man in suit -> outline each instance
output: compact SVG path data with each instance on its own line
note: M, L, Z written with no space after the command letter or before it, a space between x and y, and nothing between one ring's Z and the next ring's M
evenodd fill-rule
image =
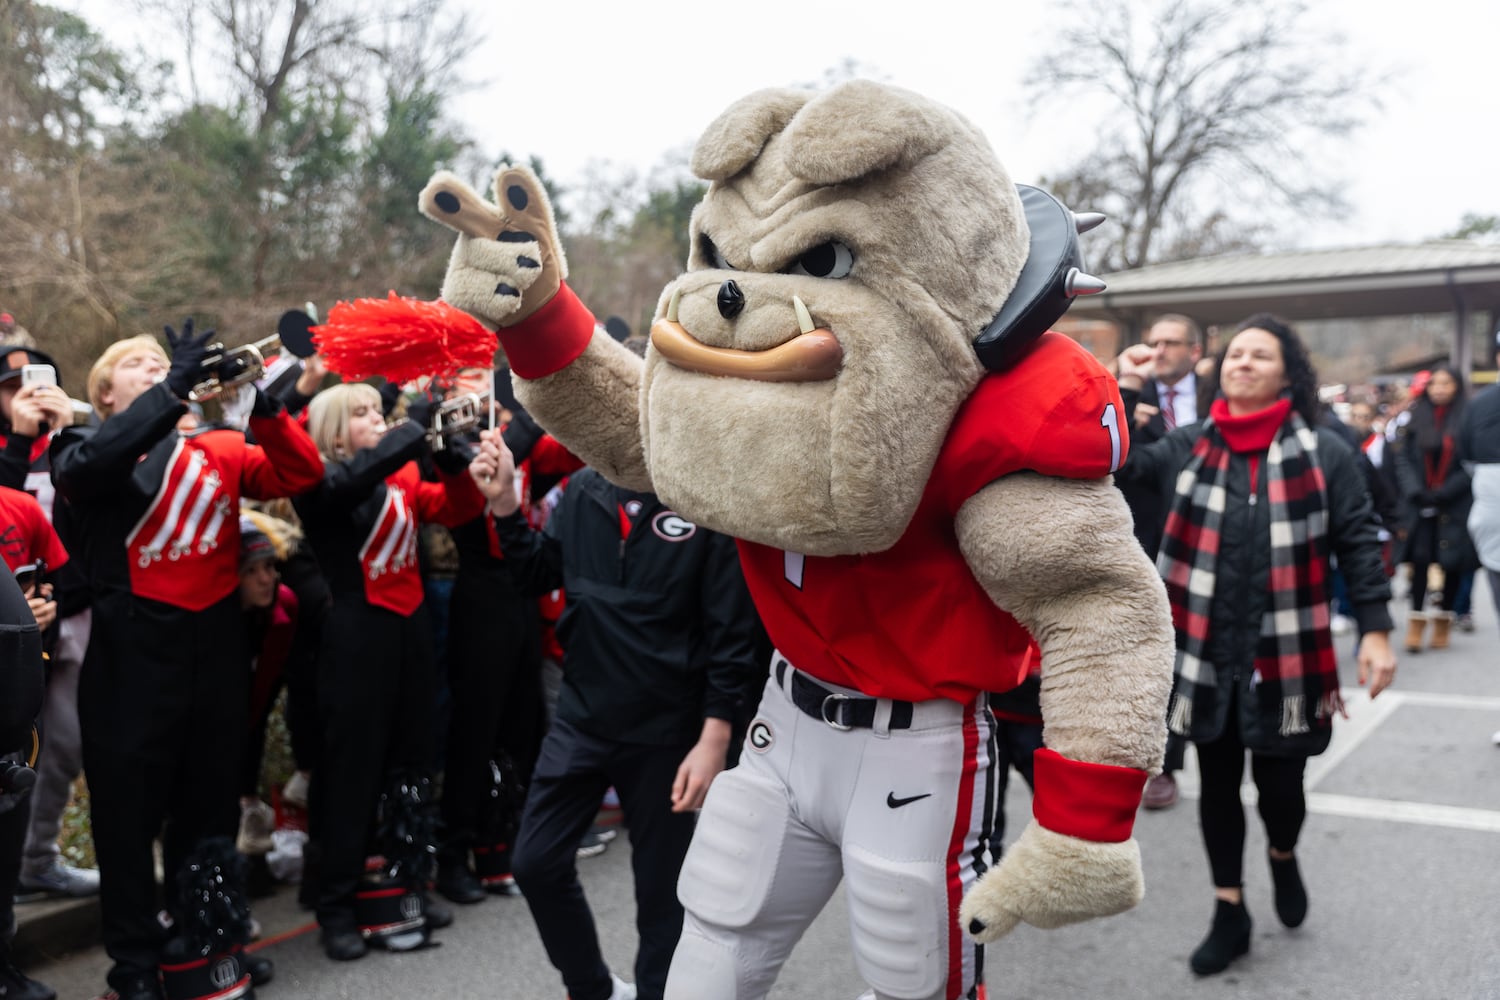
M1132 444L1139 446L1158 440L1178 427L1196 422L1200 417L1198 395L1199 383L1195 367L1202 356L1203 338L1199 325L1187 315L1165 314L1153 320L1142 341L1155 352L1153 378L1144 383L1132 433ZM1122 491L1133 515L1135 535L1149 556L1157 556L1168 499L1140 486L1123 486ZM1177 802L1178 793L1174 772L1182 766L1185 745L1182 740L1170 735L1162 772L1148 781L1142 803L1148 809L1166 809Z

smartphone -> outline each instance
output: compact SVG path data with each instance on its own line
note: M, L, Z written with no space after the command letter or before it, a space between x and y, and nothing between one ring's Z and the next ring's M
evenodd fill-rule
M23 366L21 380L23 386L34 384L57 385L57 376L54 366L47 364L28 364Z
M17 584L24 595L35 596L40 593L41 586L45 583L46 563L42 559L38 561L17 567L14 571L14 576Z

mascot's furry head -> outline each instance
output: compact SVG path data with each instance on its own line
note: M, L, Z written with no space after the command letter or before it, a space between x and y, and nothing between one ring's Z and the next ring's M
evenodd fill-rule
M820 95L788 90L762 90L735 103L705 131L691 165L711 186L693 215L689 269L664 291L640 388L640 450L648 482L617 469L615 478L649 488L702 523L730 534L811 555L855 554L886 549L900 536L912 514L955 412L989 367L1006 365L1064 311L1071 295L1104 287L1081 271L1075 232L1101 217L1077 217L1037 190L1016 188L979 131L956 113L906 90L855 80ZM499 326L549 300L567 271L546 198L527 170L510 170L496 178L497 214L451 175L439 174L422 194L423 211L462 232L444 288L444 298ZM523 259L516 284L495 281L493 270L516 234L540 240L539 259ZM734 406L725 406L724 376L736 379Z

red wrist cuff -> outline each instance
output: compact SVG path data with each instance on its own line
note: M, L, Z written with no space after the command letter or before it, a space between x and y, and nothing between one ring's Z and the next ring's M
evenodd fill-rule
M582 354L593 336L596 324L595 318L564 282L554 297L534 314L516 325L498 330L498 337L512 372L525 379L537 379L561 370Z
M1147 777L1145 770L1071 760L1048 748L1036 750L1033 758L1035 789L1033 799L1033 815L1040 825L1054 832L1096 842L1122 842L1130 838Z

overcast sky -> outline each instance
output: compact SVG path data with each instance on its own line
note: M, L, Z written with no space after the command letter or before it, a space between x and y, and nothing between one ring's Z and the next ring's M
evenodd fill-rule
M1037 52L1045 52L1058 7L1048 0L920 0L820 3L815 0L664 0L509 3L469 0L487 38L466 71L479 85L457 99L451 110L491 156L502 148L519 156L540 155L553 176L565 184L580 178L590 159L623 162L647 172L671 150L688 148L702 128L733 100L761 87L818 82L827 70L851 58L888 80L951 105L982 127L1016 181L1028 182L1067 165L1090 140L1080 122L1060 120L1028 122L1018 101L1020 76ZM1373 123L1328 158L1357 211L1348 220L1309 227L1301 246L1335 246L1430 237L1456 226L1466 211L1500 216L1500 93L1493 54L1500 36L1500 4L1490 0L1425 0L1416 4L1374 5L1365 0L1316 0L1310 25L1337 26L1348 42L1319 46L1324 59L1369 61L1401 72ZM113 19L112 35L130 29L117 1L54 0L99 22L100 10Z

